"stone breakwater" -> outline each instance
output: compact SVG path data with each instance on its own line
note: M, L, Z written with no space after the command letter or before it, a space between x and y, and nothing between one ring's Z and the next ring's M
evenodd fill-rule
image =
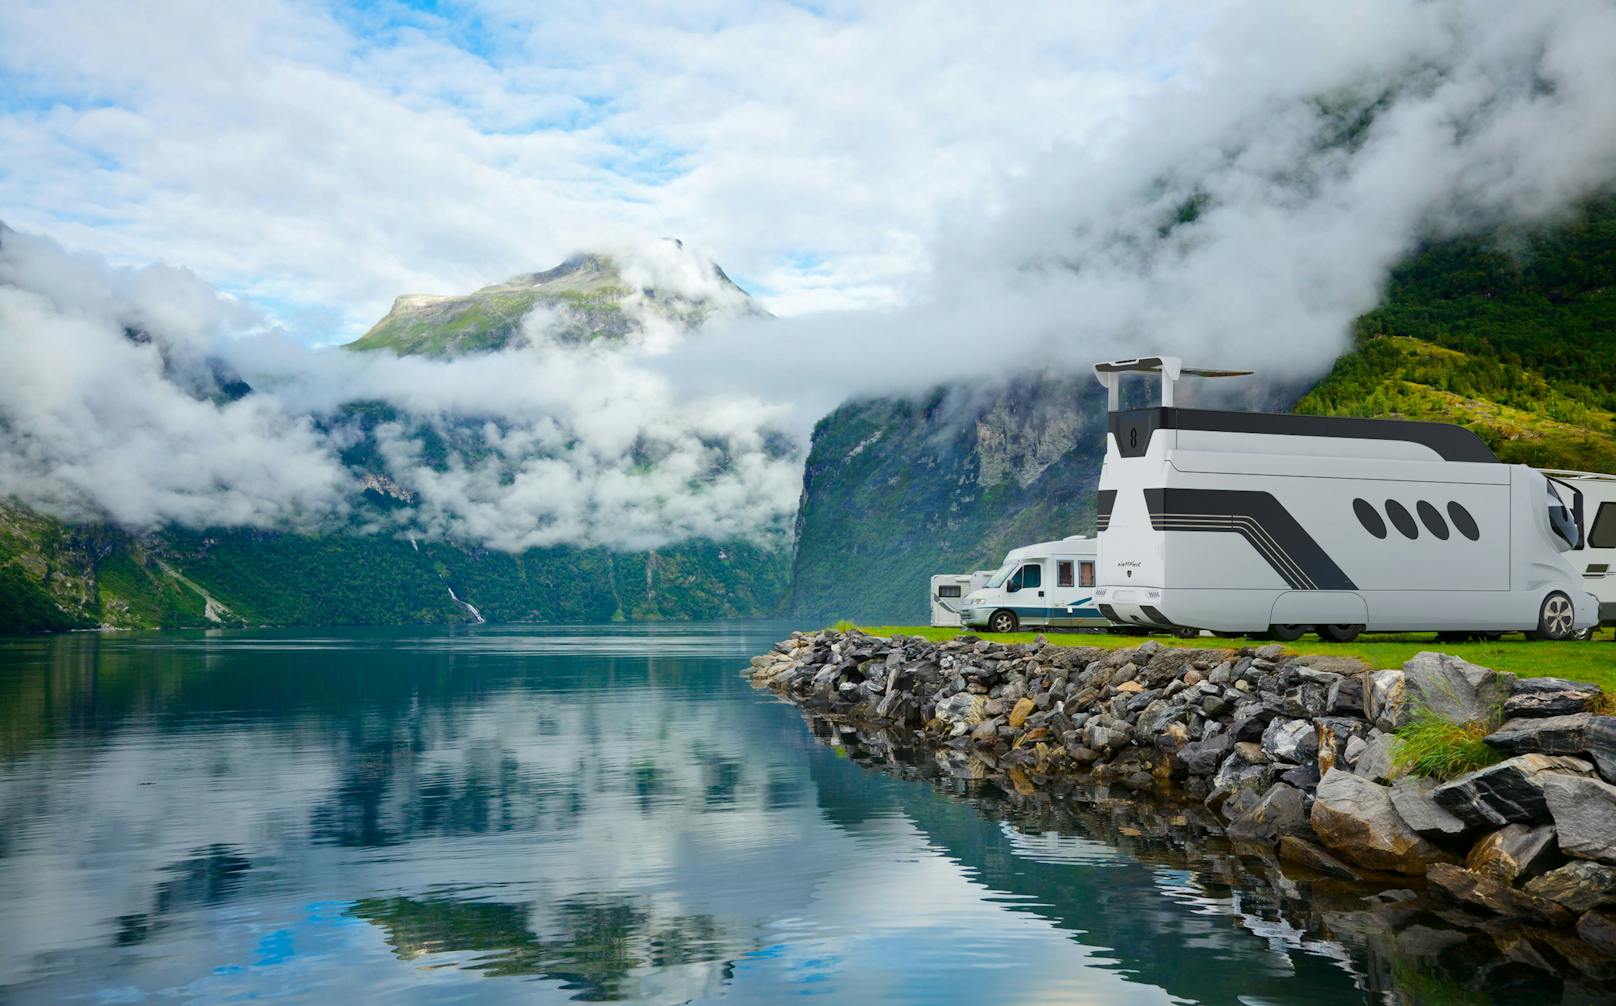
M1198 798L1231 844L1312 875L1441 903L1460 924L1550 933L1603 957L1616 957L1616 717L1598 714L1603 698L1598 687L1554 678L1519 678L1434 652L1419 653L1400 669L1375 670L1352 657L1286 655L1281 646L1234 650L1168 647L1151 640L1135 649L993 643L966 636L948 642L827 631L795 634L752 662L751 679L819 716L895 735L901 744L968 761L1025 793L1058 788L1075 777L1137 800ZM1483 741L1504 760L1442 783L1406 775L1397 758L1397 731L1418 715L1491 727Z

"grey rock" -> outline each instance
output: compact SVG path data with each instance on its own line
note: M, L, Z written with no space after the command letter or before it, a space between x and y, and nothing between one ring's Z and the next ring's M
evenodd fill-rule
M1262 748L1271 758L1294 763L1312 760L1317 757L1318 745L1316 729L1309 720L1297 718L1288 720L1276 719L1272 721L1262 735Z
M1250 763L1236 754L1225 759L1212 780L1212 786L1205 801L1208 806L1217 809L1230 797L1237 793L1246 792L1259 795L1271 785L1275 773L1270 765Z
M1314 790L1321 778L1319 767L1314 763L1310 762L1303 765L1292 767L1281 772L1279 776L1279 781L1288 784L1304 791Z
M1593 770L1587 762L1574 758L1536 754L1524 754L1462 776L1438 787L1432 797L1442 807L1473 826L1501 826L1510 822L1539 823L1548 819L1549 811L1543 789L1545 778L1563 773L1587 776Z
M1391 800L1399 815L1410 828L1424 837L1439 840L1462 836L1470 827L1462 820L1438 805L1431 795L1437 785L1433 781L1407 776L1396 781L1391 788Z
M1333 715L1355 715L1362 716L1364 712L1363 676L1358 674L1338 676L1335 682L1329 687L1326 697L1327 712Z
M1403 772L1394 765L1394 755L1398 741L1394 734L1384 733L1370 739L1354 763L1353 771L1358 775L1374 781L1391 781Z
M1256 657L1261 660L1272 661L1277 660L1283 656L1285 649L1283 645L1274 643L1262 646L1255 651Z
M1513 823L1486 834L1471 849L1464 864L1467 869L1512 886L1541 874L1551 866L1556 853L1554 828L1547 824L1536 827Z
M1347 742L1341 759L1348 768L1355 766L1367 746L1368 742L1361 736L1352 736Z
M1221 718L1229 716L1234 711L1234 704L1226 698L1219 694L1209 694L1202 701L1202 709L1208 717Z
M1515 675L1502 674L1453 656L1423 650L1404 664L1406 700L1414 713L1425 711L1453 723L1467 723L1475 721L1497 721L1500 710L1511 693Z
M1584 913L1576 922L1576 931L1580 938L1598 951L1608 956L1616 956L1616 912L1598 909Z
M1216 772L1220 764L1233 747L1234 739L1231 734L1225 732L1216 734L1204 740L1190 742L1179 749L1176 756L1179 762L1190 775L1210 775Z
M1616 863L1616 787L1595 778L1557 773L1544 773L1541 789L1546 798L1548 811L1554 821L1560 849L1571 857Z
M1320 716L1325 713L1327 691L1323 685L1305 682L1287 690L1284 697L1284 712L1286 716L1308 718Z
M1550 677L1521 678L1515 682L1510 696L1504 703L1503 711L1506 718L1568 715L1588 711L1599 698L1601 690L1597 685Z
M1365 715L1376 726L1385 731L1394 731L1405 724L1412 716L1406 700L1406 686L1404 672L1400 670L1378 670L1365 675L1364 690Z
M1509 753L1536 752L1547 754L1587 754L1607 781L1616 779L1616 717L1595 715L1584 712L1556 716L1536 717L1517 717L1504 723L1484 740L1488 745Z
M1311 824L1321 843L1343 858L1372 869L1420 875L1433 863L1452 862L1452 857L1410 828L1399 815L1391 801L1389 788L1336 768L1325 775L1319 784L1311 812Z
M1272 845L1282 835L1307 834L1309 829L1303 792L1295 787L1281 782L1271 786L1255 805L1231 821L1226 830L1226 835L1231 841Z
M1528 881L1523 887L1528 893L1557 902L1575 912L1584 912L1602 905L1616 904L1616 867L1586 860L1576 860Z

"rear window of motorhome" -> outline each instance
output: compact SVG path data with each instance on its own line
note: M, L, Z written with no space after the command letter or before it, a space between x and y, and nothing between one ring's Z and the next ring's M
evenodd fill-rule
M1598 510L1588 538L1589 546L1595 548L1616 548L1616 502L1603 502Z
M1080 586L1085 587L1091 587L1095 586L1095 564L1089 561L1085 561L1080 564ZM1613 520L1613 525L1616 525L1616 520Z
M1071 587L1075 585L1074 570L1074 563L1069 560L1062 560L1057 562L1057 587Z
M961 587L958 585L943 585L939 587L938 593L938 597L957 598L961 596Z

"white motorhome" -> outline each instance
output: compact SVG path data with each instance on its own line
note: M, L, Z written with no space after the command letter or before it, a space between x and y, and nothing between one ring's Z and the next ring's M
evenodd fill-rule
M1096 539L1074 535L1064 539L1021 547L1008 552L1002 565L981 588L974 590L959 609L963 625L995 632L1013 632L1024 626L1103 627L1111 624L1093 604L1093 590L1096 580Z
M1095 601L1102 613L1125 624L1234 633L1262 632L1286 641L1310 630L1343 642L1363 631L1529 632L1543 638L1569 638L1597 624L1598 605L1566 555L1581 544L1582 494L1571 482L1549 479L1525 465L1503 465L1474 432L1450 424L1185 409L1174 406L1174 384L1185 374L1225 378L1249 372L1186 369L1177 357L1153 357L1099 364L1094 372L1108 393L1109 428L1099 487L1100 562ZM1160 374L1161 406L1123 411L1119 405L1119 380L1128 373Z
M1545 476L1561 480L1573 486L1583 494L1587 533L1582 547L1567 556L1581 570L1586 588L1599 601L1599 620L1602 625L1616 624L1616 475L1560 470L1541 470Z
M993 574L993 570L980 570L967 574L941 574L930 577L930 624L935 627L950 627L963 625L958 609L963 605L965 597L986 584Z

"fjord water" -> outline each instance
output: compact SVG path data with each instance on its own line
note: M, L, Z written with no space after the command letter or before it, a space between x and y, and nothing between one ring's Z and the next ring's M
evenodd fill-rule
M219 1001L251 996L297 1001L774 1002L805 995L826 1003L1383 1002L1361 948L1307 938L1231 880L1132 859L1107 836L1026 832L930 785L856 764L814 738L798 711L750 688L740 672L784 630L778 625L425 629L86 635L0 640L0 1002Z

